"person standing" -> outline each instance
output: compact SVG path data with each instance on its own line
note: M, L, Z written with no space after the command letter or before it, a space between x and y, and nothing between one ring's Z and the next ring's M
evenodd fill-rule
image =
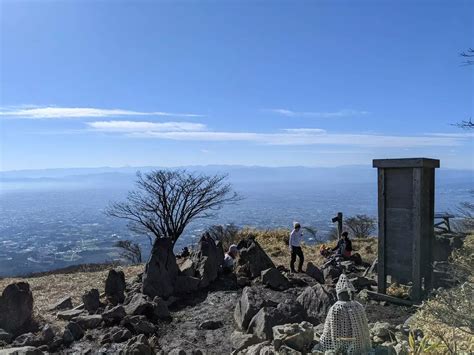
M299 261L298 272L302 272L302 268L304 260L303 252L301 246L301 242L303 235L300 223L294 222L293 224L294 228L290 234L289 243L289 247L291 254L291 259L290 266L291 272L295 272L294 264L298 255Z

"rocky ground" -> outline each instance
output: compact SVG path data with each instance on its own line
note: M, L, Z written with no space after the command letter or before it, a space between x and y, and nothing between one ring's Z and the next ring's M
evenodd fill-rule
M292 274L282 265L276 265L255 239L246 239L239 244L240 254L234 273L225 274L220 271L223 255L222 246L212 240L204 240L190 257L173 262L174 258L163 246L157 253L159 257L149 262L143 277L139 272L143 267L127 269L125 274L121 270L99 271L100 278L93 283L98 287L83 290L80 296L67 292L59 303L44 296L32 280L31 284L18 280L0 280L5 288L0 302L0 354L27 353L31 354L52 353L118 353L143 354L159 353L184 354L239 354L310 353L321 334L327 311L336 300L334 285L341 273L349 275L357 290L357 298L365 307L371 330L371 340L379 353L404 353L408 338L403 324L416 309L369 300L366 290L375 288L375 273L362 276L370 264L357 257L350 261L338 262L322 267L308 262L305 273ZM32 305L40 298L41 310ZM44 292L56 285L43 285Z

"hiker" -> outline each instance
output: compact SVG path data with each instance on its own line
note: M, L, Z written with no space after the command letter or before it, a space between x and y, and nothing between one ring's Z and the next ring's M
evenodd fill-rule
M304 260L303 252L301 248L301 240L303 236L301 229L300 223L294 222L293 224L294 228L290 234L289 243L289 247L291 254L291 259L290 266L291 272L295 272L294 266L297 256L299 257L299 261L298 272L302 272L302 268Z
M336 251L336 256L341 256L344 258L349 258L353 249L352 248L352 243L348 236L348 232L344 231L341 235L341 237L338 242L336 246L332 250L332 251Z
M224 272L232 272L234 267L234 262L239 252L237 245L233 244L229 247L229 248L227 253L226 253L224 257L223 268Z

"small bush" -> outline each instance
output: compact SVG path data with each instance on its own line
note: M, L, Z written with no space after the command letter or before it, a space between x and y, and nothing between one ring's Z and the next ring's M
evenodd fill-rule
M122 240L115 243L114 246L121 249L122 250L120 254L121 257L126 260L132 264L137 264L142 263L142 254L141 250L140 245L129 240Z

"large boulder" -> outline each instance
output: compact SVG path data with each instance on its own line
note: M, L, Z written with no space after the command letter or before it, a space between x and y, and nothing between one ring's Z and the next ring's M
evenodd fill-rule
M126 312L123 306L119 305L116 306L105 311L102 314L103 319L106 324L113 324L118 323L126 316Z
M167 238L157 238L154 243L150 258L146 265L144 274L143 275L143 284L142 289L143 293L151 297L159 296L166 298L173 294L174 286L179 270L176 262L176 258L173 252L173 245L171 239Z
M118 271L113 269L109 271L105 284L105 292L107 301L113 305L117 305L119 303L123 303L125 298L124 293L126 287L125 278L123 271Z
M249 324L248 329L248 333L252 333L256 336L263 341L266 340L271 340L273 336L272 328L277 325L283 324L284 322L281 314L277 308L269 307L262 307L252 319Z
M132 298L128 304L124 306L124 309L127 315L147 315L152 313L153 311L153 304L147 300L145 295L138 293L132 297Z
M243 330L246 330L251 320L264 304L265 302L265 298L261 297L260 291L256 288L250 287L246 287L243 291L241 297L237 303L234 312L234 319L238 327Z
M84 304L84 308L91 314L95 313L98 309L100 306L100 295L98 290L96 289L91 289L91 290L87 292L82 296L82 300Z
M10 333L19 334L29 326L32 318L33 304L33 296L28 283L24 282L17 282L19 283L14 283L7 286L0 297L0 328Z
M343 273L343 268L340 266L331 264L326 266L323 270L324 279L328 282L331 283L336 284L340 275Z
M132 354L149 355L153 354L153 351L150 345L146 336L142 334L139 335L131 339L127 342L123 352L125 354Z
M180 263L179 267L180 271L180 274L183 276L194 277L195 275L195 267L192 259L189 258Z
M275 266L270 258L258 243L257 241L252 238L248 238L240 241L238 245L239 253L239 257L236 264L236 274L246 274L246 276L253 279L260 276L262 271L271 268L275 268Z
M290 287L290 283L289 281L278 269L274 268L270 268L261 272L261 277L262 283L274 290L285 290L289 288Z
M299 297L298 295L297 302L303 306L306 311L309 320L313 323L320 323L324 322L327 313L329 309L337 300L336 293L334 289L330 287L318 284L311 287L307 287Z
M201 283L200 279L196 277L186 276L178 276L175 283L174 292L176 294L180 294L191 293L197 291Z
M258 337L253 334L249 334L242 332L238 331L234 331L231 335L230 339L234 350L239 351L243 349L247 348L252 345L260 343L261 341Z
M218 248L213 238L207 233L200 238L197 250L193 255L193 263L195 266L196 278L197 276L200 280L199 288L204 288L217 279L220 268L223 262L223 257L222 248L220 245L221 252L218 251Z

